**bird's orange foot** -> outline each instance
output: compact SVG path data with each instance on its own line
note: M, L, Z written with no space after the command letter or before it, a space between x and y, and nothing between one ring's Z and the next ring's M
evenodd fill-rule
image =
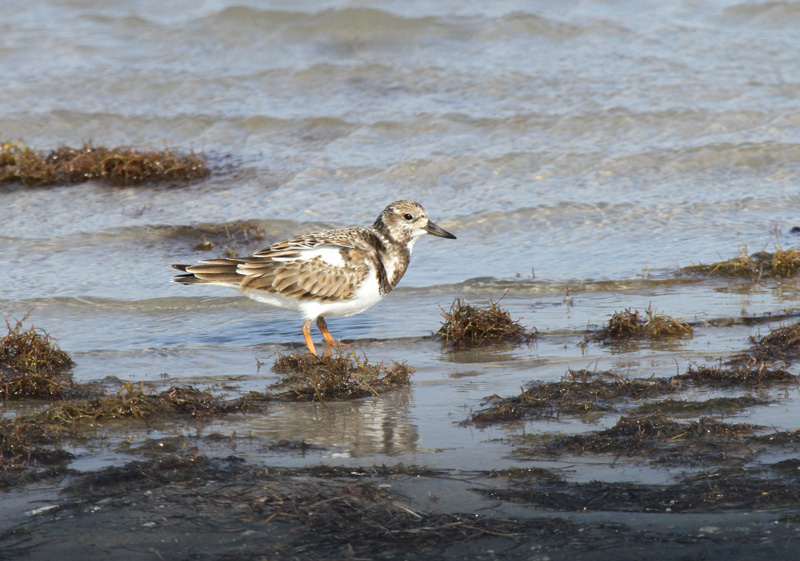
M326 342L333 347L337 347L341 344L335 340L330 333L327 327L326 323L322 317L317 318L317 325L321 332Z
M311 323L310 319L303 323L302 330L306 345L308 349L311 354L317 356L316 350L310 333Z

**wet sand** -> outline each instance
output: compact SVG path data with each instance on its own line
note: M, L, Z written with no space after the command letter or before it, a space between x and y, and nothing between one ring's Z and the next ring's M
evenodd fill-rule
M53 488L43 493L41 505L14 524L4 521L0 544L2 558L36 560L94 558L113 560L150 559L538 559L633 560L654 555L667 560L792 558L800 542L797 518L783 517L772 509L749 513L744 505L729 511L719 504L710 515L668 513L669 509L637 512L635 493L628 491L628 510L607 511L597 502L586 502L585 507L564 510L485 498L505 486L507 478L493 474L435 472L402 466L355 469L312 468L292 469L255 466L234 456L212 459L202 456L170 456L70 477L61 486L58 500L52 500Z

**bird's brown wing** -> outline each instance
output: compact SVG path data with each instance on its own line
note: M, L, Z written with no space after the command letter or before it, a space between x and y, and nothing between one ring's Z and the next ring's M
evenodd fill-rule
M245 276L240 285L241 290L261 290L303 300L346 300L352 297L369 272L369 267L363 251L354 248L329 244L321 244L306 248L295 248L272 252L254 254L237 267L237 272Z
M278 243L253 254L247 258L206 260L197 265L175 267L188 273L175 278L177 282L190 283L194 282L235 285L243 291L262 291L302 300L346 300L352 297L369 272L369 265L365 251L354 247L306 237Z

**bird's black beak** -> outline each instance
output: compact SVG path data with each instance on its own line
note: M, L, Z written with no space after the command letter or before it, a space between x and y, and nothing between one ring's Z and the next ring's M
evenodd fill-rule
M430 221L428 223L425 229L427 233L436 236L451 239L458 239L454 235L448 232L442 228Z

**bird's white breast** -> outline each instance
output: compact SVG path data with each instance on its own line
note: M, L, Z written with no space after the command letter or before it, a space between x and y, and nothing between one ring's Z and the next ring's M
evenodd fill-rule
M380 301L383 297L380 292L380 288L374 268L370 267L370 270L356 291L351 299L340 301L330 301L309 303L315 306L309 306L308 311L303 310L307 317L327 316L332 317L345 317L354 315L362 312L370 308ZM308 315L310 311L315 315Z

